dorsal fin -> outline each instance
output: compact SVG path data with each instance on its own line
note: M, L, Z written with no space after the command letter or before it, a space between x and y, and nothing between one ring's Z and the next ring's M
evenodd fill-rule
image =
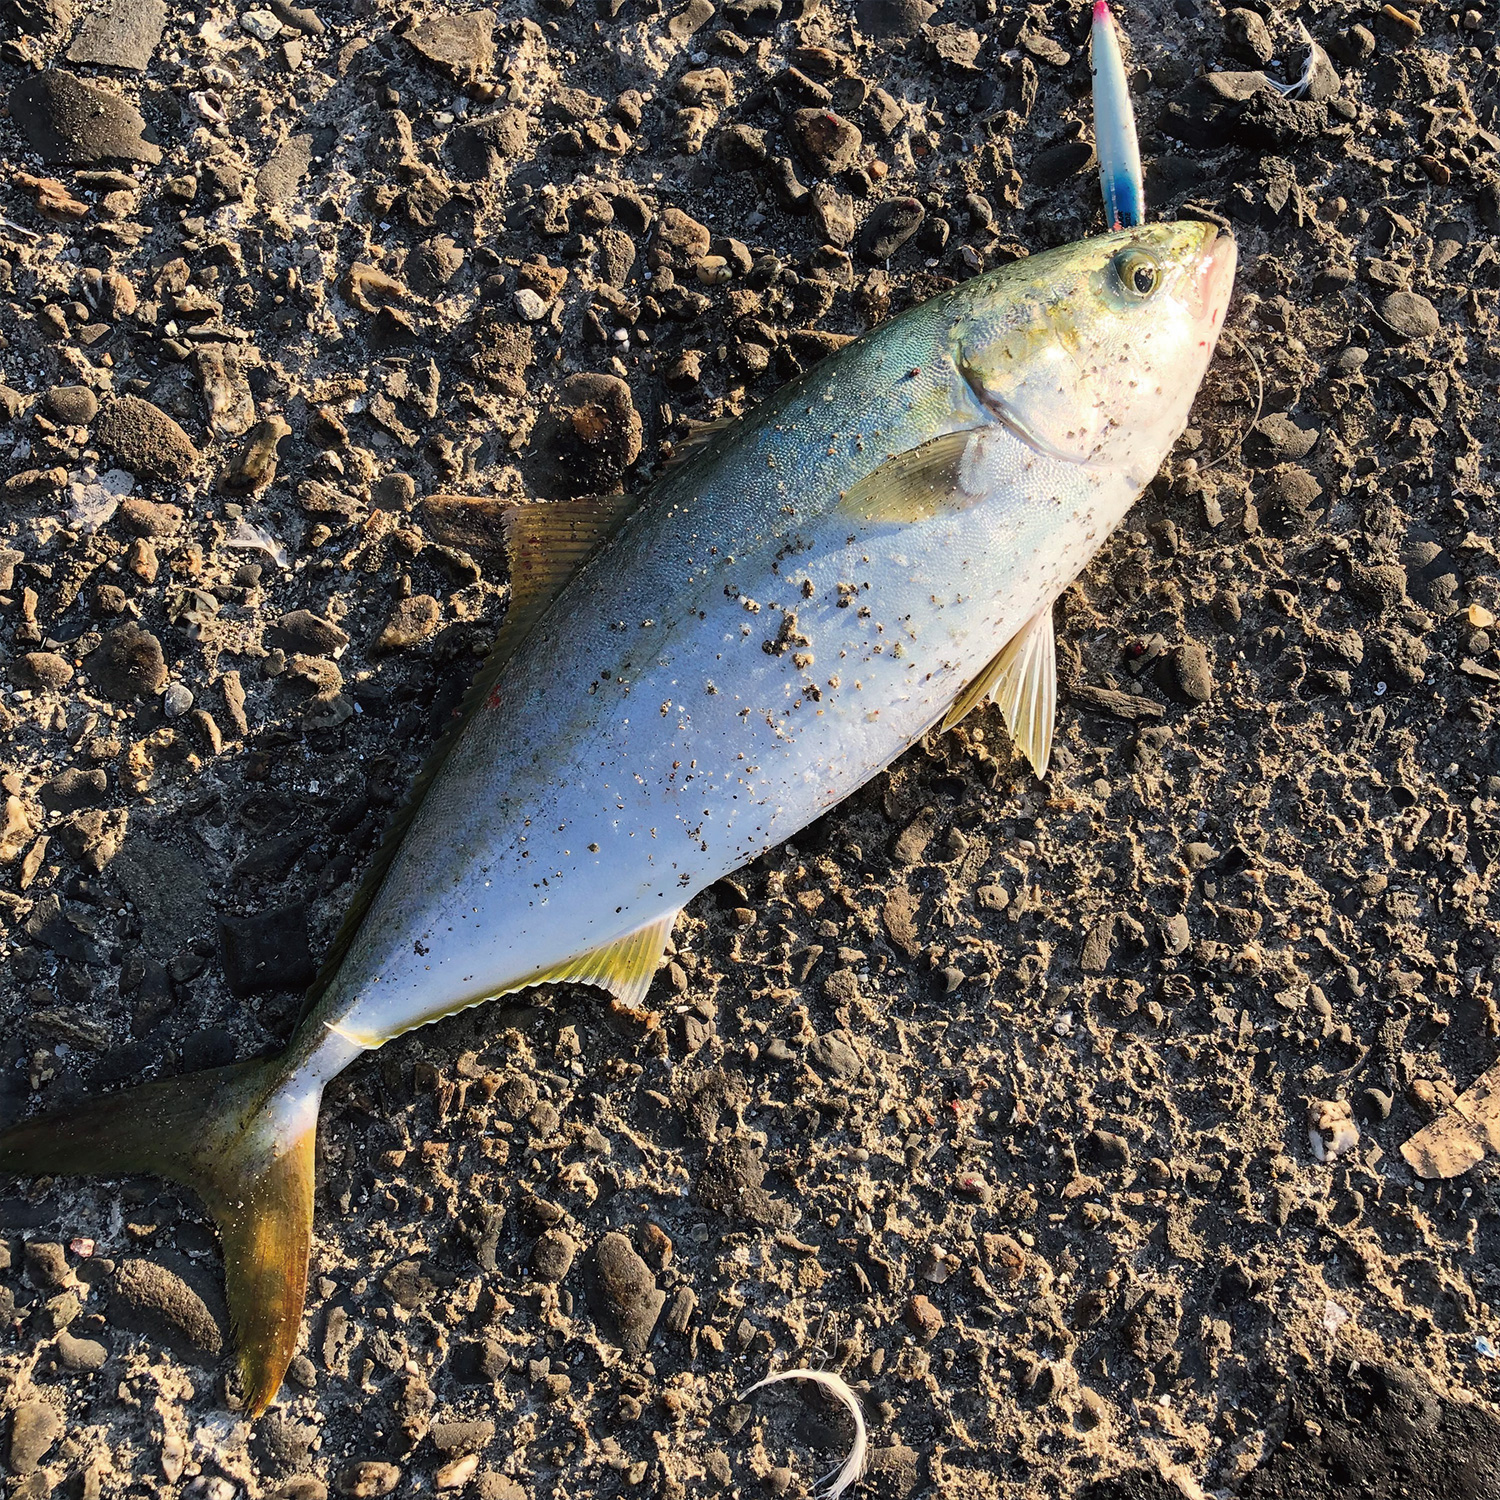
M485 701L502 671L559 594L601 542L611 535L642 499L637 495L617 494L563 502L516 505L502 518L510 566L510 603L495 642L448 727L434 744L405 802L388 827L364 875L318 973L304 998L302 1016L316 1004L338 971L418 809L476 707Z
M738 418L733 415L726 416L706 421L691 421L683 436L672 440L670 455L659 464L658 474L670 472L704 452L711 442L735 424Z
M1055 640L1050 603L1034 616L961 692L941 724L944 732L958 723L988 695L993 697L1019 750L1027 757L1039 778L1044 777L1049 763L1056 704L1056 673Z

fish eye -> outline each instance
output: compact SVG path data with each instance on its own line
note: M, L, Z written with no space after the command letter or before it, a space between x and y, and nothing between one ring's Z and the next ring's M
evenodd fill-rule
M1136 300L1146 300L1154 293L1160 282L1160 270L1155 260L1146 252L1137 248L1130 248L1118 253L1111 262L1119 288L1129 297Z

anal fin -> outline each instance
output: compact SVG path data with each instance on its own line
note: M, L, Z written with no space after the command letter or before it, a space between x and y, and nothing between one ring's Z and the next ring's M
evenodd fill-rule
M1044 777L1049 763L1055 717L1057 690L1055 640L1050 603L1027 623L960 693L943 721L942 730L951 729L988 695L994 699L1018 748L1031 763L1038 777Z
M566 981L594 985L609 992L621 1007L637 1009L644 1000L673 929L678 913L674 910L617 940L568 960L528 981L529 984Z

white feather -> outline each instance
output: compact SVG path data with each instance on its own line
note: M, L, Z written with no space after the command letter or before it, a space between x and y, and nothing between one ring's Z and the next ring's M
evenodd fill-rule
M743 1392L741 1400L766 1387L789 1380L807 1381L818 1385L845 1406L852 1418L855 1429L854 1440L844 1462L818 1480L818 1486L828 1486L821 1493L821 1500L837 1500L863 1475L868 1453L868 1436L862 1408L857 1394L840 1376L832 1372L795 1367L764 1378Z

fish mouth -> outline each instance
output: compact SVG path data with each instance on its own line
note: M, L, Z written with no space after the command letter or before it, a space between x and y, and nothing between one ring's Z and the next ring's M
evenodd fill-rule
M1198 318L1210 347L1222 329L1232 291L1237 259L1237 245L1232 235L1218 230L1216 226L1207 225L1199 260L1193 276L1194 291L1198 309Z

